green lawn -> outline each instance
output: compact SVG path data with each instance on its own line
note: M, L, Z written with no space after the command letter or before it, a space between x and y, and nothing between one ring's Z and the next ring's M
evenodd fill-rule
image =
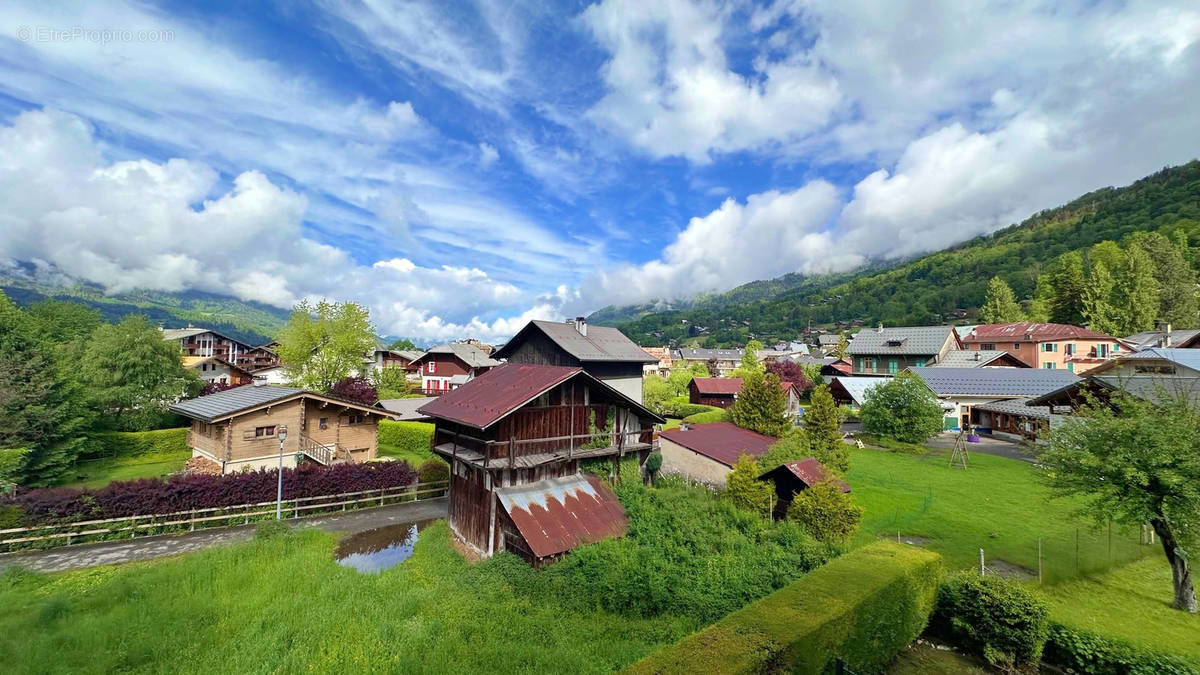
M425 461L436 456L431 451L421 452L414 450L393 446L380 444L378 447L378 456L391 458L398 461L407 461L413 468L417 468Z
M679 427L682 420L679 418L666 418L666 423L662 427L663 430L673 429Z
M81 488L100 488L111 482L147 478L163 477L183 470L186 462L192 455L190 448L179 451L155 453L140 455L106 458L81 462L67 474L67 481L61 484L62 487Z
M1050 500L1047 489L1035 477L1036 468L1024 462L972 452L968 470L949 468L947 455L942 451L920 456L869 449L851 450L851 469L847 477L857 501L867 509L855 541L861 545L878 537L915 536L929 540L921 543L942 554L950 566L958 568L978 566L979 549L983 547L989 565L998 560L1021 566L1036 575L1038 567L1038 539L1042 539L1045 583L1052 583L1099 571L1147 555L1160 555L1156 547L1139 545L1138 532L1114 527L1110 547L1107 528L1100 528L1073 515L1078 503L1070 500ZM1076 554L1078 532L1078 566Z
M916 641L900 652L896 659L886 670L887 675L984 675L990 672L985 665L976 660L952 650L939 649L924 641Z
M1051 605L1051 619L1065 625L1119 638L1136 645L1189 655L1200 661L1200 616L1189 614L1170 608L1173 597L1170 567L1161 554L1102 574L1044 588Z

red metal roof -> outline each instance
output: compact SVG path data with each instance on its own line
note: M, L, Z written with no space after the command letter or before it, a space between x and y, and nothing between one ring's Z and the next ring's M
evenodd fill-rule
M692 425L686 430L679 428L660 432L660 439L666 439L716 461L731 467L741 455L746 454L757 457L763 454L778 439L747 430L727 422Z
M742 378L695 377L692 381L700 394L713 395L734 395L741 392L743 384Z
M494 423L544 392L582 372L581 368L528 364L506 363L490 370L456 389L450 391L419 408L417 412L431 417L444 419L482 429Z
M539 557L555 555L598 540L625 535L629 520L612 490L596 476L576 475L548 479L533 483L495 490L501 503L534 554Z
M806 459L786 463L774 469L763 474L760 478L764 478L777 471L784 470L788 471L807 486L811 487L821 482L831 475L827 468L815 458L806 458ZM849 485L842 481L835 478L844 493L848 493L852 490Z
M1111 336L1081 327L1065 324L1025 322L1012 323L979 325L963 338L963 343L988 342L1015 342L1025 340L1027 335L1029 340L1037 342L1070 339L1116 340Z

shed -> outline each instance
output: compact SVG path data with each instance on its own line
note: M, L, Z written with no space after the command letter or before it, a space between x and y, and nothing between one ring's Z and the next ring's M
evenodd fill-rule
M714 485L723 486L733 466L741 455L747 454L757 458L766 452L778 439L748 430L727 422L718 422L687 426L660 432L659 439L664 472L680 474L696 480Z
M811 458L786 463L766 472L759 476L757 480L770 481L775 485L776 501L772 514L776 520L783 519L789 506L797 493L813 486L833 476L831 472L815 458ZM851 492L850 485L834 477L844 493Z
M496 493L502 507L500 524L507 550L518 555L536 567L555 561L563 554L581 545L606 538L624 536L629 520L612 490L596 476L571 475L497 489Z

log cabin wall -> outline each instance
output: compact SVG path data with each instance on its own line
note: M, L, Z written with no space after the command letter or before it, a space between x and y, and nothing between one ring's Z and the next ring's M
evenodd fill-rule
M538 330L531 330L528 337L509 355L508 361L512 363L519 363L573 367L579 367L581 363Z

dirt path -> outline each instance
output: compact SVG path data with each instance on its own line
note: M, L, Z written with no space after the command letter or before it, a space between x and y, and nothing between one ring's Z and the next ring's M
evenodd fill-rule
M253 537L255 524L231 528L216 528L178 535L167 535L112 542L103 542L64 547L43 551L4 554L0 555L0 570L16 565L43 572L51 572L141 560L193 552L211 547L246 541ZM288 521L302 527L315 527L335 533L355 533L383 526L445 517L447 501L443 499L407 503L330 515L317 516Z

